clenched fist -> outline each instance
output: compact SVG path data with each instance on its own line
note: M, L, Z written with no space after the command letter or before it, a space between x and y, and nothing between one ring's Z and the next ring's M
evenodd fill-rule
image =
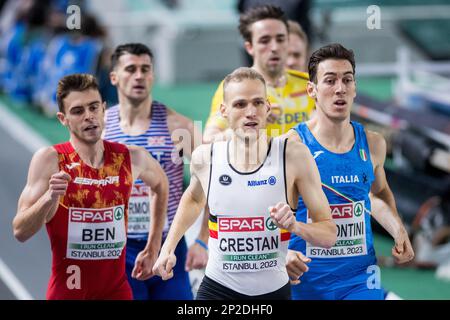
M153 273L156 275L160 276L163 280L167 280L173 277L173 268L176 264L176 257L174 253L168 253L162 250L158 258L153 267Z
M284 229L290 232L293 232L295 226L296 220L294 215L288 204L280 202L277 205L269 207L270 216L274 222L279 228Z
M64 196L66 192L68 187L68 183L71 179L71 176L67 173L66 172L61 170L60 172L53 174L50 178L49 183L49 187L48 191L50 196L52 200L58 201L60 196Z

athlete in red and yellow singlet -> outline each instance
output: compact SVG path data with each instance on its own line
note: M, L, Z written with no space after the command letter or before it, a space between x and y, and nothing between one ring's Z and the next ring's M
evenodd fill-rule
M132 181L130 154L126 146L116 143L104 141L104 165L100 169L95 169L85 164L69 142L54 146L58 153L59 169L65 171L71 176L66 195L60 198L59 206L53 219L46 225L52 247L52 270L47 292L47 299L132 299L132 293L125 272L125 261L126 225L128 213L128 203L131 192Z
M50 238L52 253L52 270L47 292L47 299L132 299L132 292L125 272L125 253L128 207L133 181L140 179L152 190L151 216L152 222L145 247L137 254L131 276L138 280L146 280L153 276L152 267L159 252L167 209L168 189L168 180L160 165L143 147L127 146L102 140L101 135L104 125L104 115L106 104L102 100L95 77L88 74L73 74L64 77L59 81L56 94L59 110L57 116L60 123L66 127L70 134L70 142L42 148L35 153L31 160L26 184L18 200L17 211L12 223L15 238L22 243L33 237L45 224Z

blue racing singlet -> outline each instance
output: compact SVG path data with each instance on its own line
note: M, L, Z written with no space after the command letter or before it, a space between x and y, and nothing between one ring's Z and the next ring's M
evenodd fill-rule
M183 161L173 143L167 124L167 109L165 105L154 100L151 109L151 123L146 132L140 135L131 136L124 133L120 127L119 108L119 104L106 110L105 140L118 142L129 145L135 145L144 147L160 164L167 176L169 181L169 193L167 219L164 229L163 238L165 238L175 215L183 190ZM150 205L148 200L148 196L150 191L141 180L136 180L134 184L129 207L128 238L135 239L147 239L149 229L150 217Z
M312 246L301 238L293 234L290 241L289 249L300 251L312 260L309 266L309 270L301 278L301 284L292 288L310 287L320 291L325 289L336 288L361 284L367 280L369 266L376 264L376 260L370 221L370 214L371 206L369 198L370 189L374 179L374 174L367 139L362 125L352 121L355 138L355 142L351 150L345 153L338 154L328 151L317 141L305 123L298 124L295 129L304 143L308 147L316 162L321 176L323 190L330 204L332 215L338 229L337 241L333 247L329 249ZM302 197L299 197L296 219L304 223L312 223Z

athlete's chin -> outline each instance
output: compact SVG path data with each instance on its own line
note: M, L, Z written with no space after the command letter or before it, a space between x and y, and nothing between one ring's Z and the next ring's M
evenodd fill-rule
M267 71L268 71L268 74L272 77L276 77L280 76L281 73L282 75L283 70L283 66L279 65L273 65L269 67Z
M91 144L95 144L101 139L101 135L100 134L97 134L93 135L82 135L84 136L80 137L80 140L86 144L91 145Z
M142 101L146 99L149 95L149 92L146 90L136 90L138 91L131 92L129 96L130 99L134 100L138 100Z
M327 116L334 122L341 122L346 121L349 117L349 115L347 114L331 114Z

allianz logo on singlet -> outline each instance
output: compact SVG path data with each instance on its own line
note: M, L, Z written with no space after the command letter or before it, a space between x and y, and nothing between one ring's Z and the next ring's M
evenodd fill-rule
M267 179L261 180L249 180L248 182L248 186L250 187L254 187L263 185L267 185L267 184L271 185L275 185L277 180L276 179L274 176L272 176Z
M360 182L358 176L359 175L337 175L335 176L331 176L331 183L335 184L350 183L356 183Z
M73 182L77 184L86 185L93 185L104 186L110 184L114 184L119 183L119 176L109 176L104 179L93 179L81 177L76 177Z

